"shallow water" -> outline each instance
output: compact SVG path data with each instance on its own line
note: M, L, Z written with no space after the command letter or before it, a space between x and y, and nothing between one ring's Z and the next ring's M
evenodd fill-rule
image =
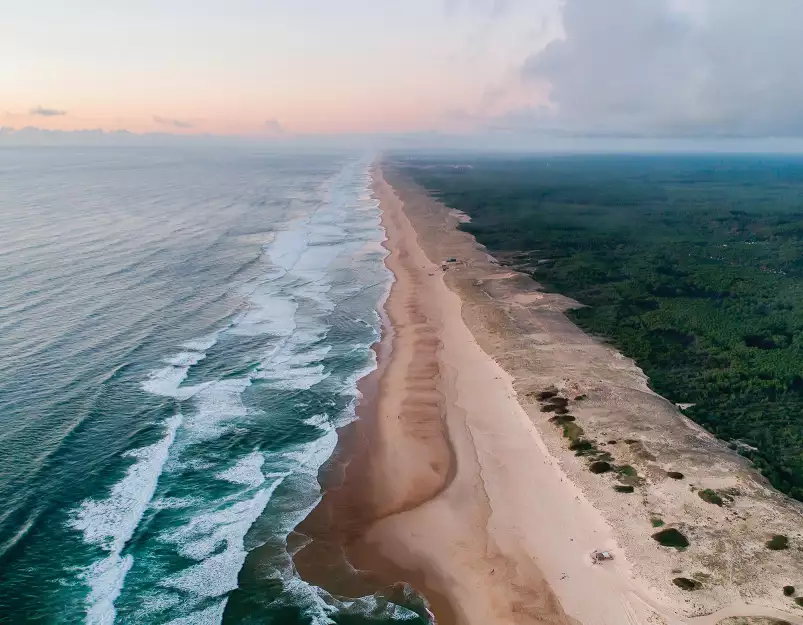
M319 500L318 471L337 444L336 427L353 419L357 380L374 366L371 349L378 330L377 303L388 287L378 208L368 189L370 158L359 154L287 154L234 150L65 149L35 148L0 151L0 443L0 622L216 624L222 622L294 623L422 621L411 609L368 597L352 601L339 600L295 577L285 538ZM238 593L238 610L226 610L232 593ZM261 546L258 562L246 557Z

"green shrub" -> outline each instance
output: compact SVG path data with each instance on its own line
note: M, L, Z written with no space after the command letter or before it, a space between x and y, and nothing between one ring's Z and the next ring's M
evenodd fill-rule
M676 471L668 471L667 474L668 477L673 479L680 480L684 478L684 474Z
M605 473L611 471L613 467L610 463L603 461L596 461L589 464L589 469L592 473L599 474Z
M682 577L677 577L672 580L675 585L684 590L691 591L696 590L702 587L701 583L695 580Z
M570 443L569 448L571 450L577 452L578 455L582 455L591 451L595 449L594 444L588 440L582 439L576 439Z
M615 485L614 490L621 493L633 493L635 489L634 490L634 486L630 485Z
M650 521L652 526L656 528L662 527L666 524L665 523L662 519L658 518L652 518Z
M711 489L706 489L698 491L698 496L705 501L712 504L719 506L723 506L724 502L723 498L715 491Z
M575 401L581 401L586 399L588 395L582 394L575 397Z
M674 528L668 528L652 535L653 539L663 546L670 547L680 550L682 550L689 546L689 542L686 536L678 530Z
M795 592L795 587L790 585L787 585L783 587L783 594L788 597L794 596Z
M561 415L550 418L549 421L557 425L564 425L571 422L575 421L576 419L574 416L566 414L568 415Z
M575 423L571 422L567 423L563 426L563 436L567 438L572 441L576 441L580 439L584 432L584 429Z
M788 549L788 538L783 535L774 535L770 540L766 542L766 547L771 550L783 550Z

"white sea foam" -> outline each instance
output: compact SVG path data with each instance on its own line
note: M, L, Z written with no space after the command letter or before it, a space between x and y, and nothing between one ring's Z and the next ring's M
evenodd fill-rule
M251 295L251 304L249 308L228 332L233 335L248 336L255 336L265 334L277 336L291 336L295 328L295 314L298 306L296 302L269 290L276 288L272 285L267 287L258 287Z
M213 605L204 609L186 616L171 620L167 625L219 625L222 621L225 608L227 601L225 599Z
M312 625L334 625L335 621L331 617L335 615L338 610L325 592L295 576L291 570L283 578L284 591L293 597L294 603L300 607L304 615Z
M242 458L232 467L215 475L216 478L222 480L237 484L241 484L253 487L259 486L265 481L265 477L262 472L262 467L265 460L264 456L260 451L255 451L250 454Z
M152 371L142 385L143 389L147 392L156 395L171 397L177 395L181 383L186 379L190 367L204 358L204 354L197 352L183 352L167 361L169 366Z
M307 246L307 233L303 226L307 220L299 219L295 223L291 223L286 229L277 232L273 242L267 247L265 251L268 257L273 264L287 271L291 270Z
M182 344L182 347L195 352L200 352L202 353L207 351L216 344L220 332L218 331L207 336L194 339L186 342Z
M148 507L154 510L161 510L184 509L198 504L200 500L192 497L160 497L152 500Z
M167 543L174 543L180 555L199 562L164 580L162 585L184 591L189 597L204 598L221 596L237 588L237 577L247 555L244 543L245 536L251 526L262 513L275 490L283 482L284 476L276 479L266 488L259 489L251 498L231 503L228 499L218 503L215 512L204 513L192 519L189 524L163 536L162 540ZM223 551L218 550L224 545Z
M177 368L188 368L196 364L206 357L205 353L193 351L186 352L181 352L165 360L166 363Z
M189 342L182 345L189 351L182 351L163 361L169 366L153 370L142 384L143 389L147 392L156 395L169 397L184 398L188 397L186 390L181 388L181 384L186 378L190 368L206 358L205 350L210 348L217 342L217 333L213 336Z
M314 344L318 339L318 335L311 333L307 336L294 337L295 341L288 341L260 366L254 375L256 379L270 380L275 388L285 390L295 389L300 390L307 390L326 379L329 375L321 362L331 350L331 345L325 345L304 350L304 344Z
M300 448L285 452L281 455L294 462L293 472L298 473L303 473L316 476L320 468L331 456L336 446L338 439L337 433L333 426L322 420L313 423L323 431L322 436Z
M308 514L320 497L317 473L336 448L337 438L335 427L353 418L353 405L332 421L325 414L305 421L321 430L322 435L316 440L267 458L258 450L240 458L232 465L194 459L184 452L196 443L214 439L235 427L247 431L248 413L242 395L255 378L272 389L308 390L331 376L322 362L330 355L331 345L324 344L329 328L325 319L343 299L356 294L369 285L349 282L351 267L365 258L365 237L374 235L378 227L378 205L364 193L357 203L343 190L357 170L352 168L330 186L329 198L316 209L286 222L271 241L263 246L263 257L268 264L263 275L247 285L248 307L219 332L182 344L183 349L164 362L167 366L154 370L142 386L148 393L191 401L182 424L180 440L171 451L171 466L189 468L197 475L209 471L209 477L243 487L238 493L207 502L192 498L165 498L152 502L154 509L200 510L182 526L159 535L162 545L172 545L179 554L196 563L159 581L165 601L160 610L181 608L183 616L170 622L174 625L215 625L221 621L228 593L237 587L237 576L246 558L245 537L254 522L263 513L280 483L299 490L298 510L287 512L276 532L288 532ZM183 386L191 367L200 363L222 334L241 336L267 335L276 338L256 369L245 376ZM308 596L307 610L315 623L332 623L335 601L324 592L293 577L292 569L282 579ZM111 611L132 559L119 553L113 567L99 568L109 557L98 563L98 580L104 572L106 605ZM155 491L156 481L165 461L169 444L149 486L141 491L142 509L118 552L129 539ZM367 366L343 380L342 394L356 398L356 381L375 367L372 352ZM160 602L154 596L150 610L156 610ZM152 613L143 605L145 623ZM354 349L365 350L368 344L359 344ZM333 275L340 281L333 291ZM209 601L220 596L220 600L210 607ZM382 280L390 277L383 267Z
M247 411L242 401L242 393L251 383L251 378L230 378L193 387L188 387L183 390L192 396L195 410L186 416L182 429L187 435L184 443L194 443L217 438L233 424L246 415Z
M107 552L107 556L91 565L82 575L91 588L87 603L87 623L93 625L104 625L114 622L115 615L114 602L122 589L125 577L134 562L130 555L123 556L122 551L132 536L155 492L158 479L166 460L182 417L177 415L167 420L165 424L166 431L162 439L152 445L129 451L124 455L136 459L122 479L112 487L108 497L102 500L89 499L84 501L75 513L70 523L73 528L82 532L86 542L97 546Z

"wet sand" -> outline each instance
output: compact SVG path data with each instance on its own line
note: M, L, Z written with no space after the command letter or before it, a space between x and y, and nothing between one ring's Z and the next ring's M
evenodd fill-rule
M470 415L480 420L483 428L496 428L504 440L515 445L528 430L519 413L511 418L512 431L504 431L505 413L521 412L502 369L479 348L462 319L460 299L444 283L442 267L426 257L394 191L377 171L374 190L381 203L389 253L386 262L396 278L384 308L389 324L379 348L380 368L360 383L364 398L359 407L360 419L342 432L338 456L346 465L344 473L329 465L326 474L343 476L338 483L329 483L324 501L298 530L314 539L312 544L295 558L302 576L338 594L361 594L404 579L427 597L439 623L509 623L564 624L571 623L518 536L525 528L518 526L499 542L491 526L500 520L491 507L473 437L465 422ZM514 498L532 492L532 477L524 470L516 479L517 491L508 494ZM357 568L372 572L367 575L353 574L342 563L343 556ZM321 567L323 557L330 565Z

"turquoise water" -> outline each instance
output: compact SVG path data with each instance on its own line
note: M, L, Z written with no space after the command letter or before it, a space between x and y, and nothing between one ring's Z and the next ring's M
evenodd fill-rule
M368 189L370 159L358 154L277 154L232 150L65 149L0 150L0 501L0 621L11 623L358 623L419 620L414 611L368 598L340 601L295 576L284 538L319 500L318 471L337 443L336 427L353 419L357 379L375 366L370 346L378 336L377 304L388 288L378 208ZM247 557L258 546L259 559Z

